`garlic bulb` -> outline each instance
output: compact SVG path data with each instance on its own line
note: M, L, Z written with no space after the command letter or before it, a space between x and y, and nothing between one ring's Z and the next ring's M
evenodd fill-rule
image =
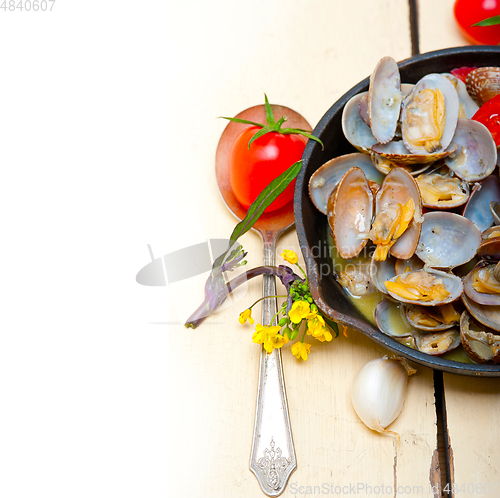
M397 418L401 411L406 396L407 382L408 376L417 372L407 362L403 357L384 357L369 361L357 373L354 380L351 393L351 399L354 409L359 417L367 427L380 433L391 434L399 439L399 434L385 429Z

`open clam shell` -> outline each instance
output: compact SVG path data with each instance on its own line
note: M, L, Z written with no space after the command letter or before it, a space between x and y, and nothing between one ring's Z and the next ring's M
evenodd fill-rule
M498 201L491 201L490 204L490 211L491 211L495 226L496 225L500 225L500 202Z
M415 255L408 259L396 259L395 270L396 274L401 274L410 271L414 271L422 269L425 266L421 259Z
M462 344L464 349L471 359L480 363L486 363L492 361L496 363L500 363L500 335L496 331L484 326L472 318L468 312L463 311L460 322L460 335Z
M361 168L353 167L345 173L334 192L330 196L327 207L327 218L334 237L337 250L342 259L349 259L355 257L367 243L367 239L360 238L360 234L369 232L373 215L373 196L367 179Z
M456 130L452 141L457 144L459 148L444 159L446 165L460 178L469 182L474 182L481 181L492 173L495 168L497 160L497 148L490 132L483 124L475 120L462 118L458 120Z
M459 106L458 94L454 86L445 76L436 73L432 73L425 76L418 81L413 90L405 99L403 107L401 122L402 137L406 147L411 153L427 155L442 152L449 146L452 140L458 120ZM421 145L419 141L421 137L426 135L426 124L435 122L430 109L426 108L419 103L419 99L423 91L429 89L435 91L436 89L440 91L444 98L445 121L443 130L438 142L430 151L426 149L425 145Z
M420 195L417 184L412 176L404 170L399 168L391 171L385 178L376 196L376 215L387 206L393 203L405 204L410 198L413 199L415 209L414 220L403 234L399 238L390 249L390 254L399 259L408 259L412 257L417 246L420 235L422 215L422 204Z
M432 355L440 355L450 351L458 347L461 344L459 327L454 327L446 330L427 333L419 332L414 334L416 346L419 351Z
M413 327L422 331L431 332L450 329L456 325L455 323L444 323L436 319L428 313L429 307L425 307L406 303L401 305L401 309L407 322Z
M416 330L403 319L400 308L402 304L384 298L376 307L374 313L374 318L377 325L382 332L388 336L401 338L413 336Z
M474 288L474 280L477 278L483 278L491 273L490 278L492 278L492 274L496 264L487 264L481 263L465 276L463 280L464 287L464 291L468 298L478 304L492 306L500 306L500 294L492 293L480 292Z
M396 276L396 272L395 268L396 258L389 255L384 261L377 261L372 257L370 264L370 272L371 280L376 289L380 292L384 294L388 294L388 292L384 282Z
M474 257L481 242L481 232L475 224L463 216L454 213L443 211L432 211L424 214L419 242L415 254L427 265L434 268L443 268L450 269L466 263Z
M493 239L498 238L500 238L500 226L496 225L493 225L482 232L481 237L482 238L482 242Z
M368 98L368 115L370 119L370 125L372 133L379 143L387 143L394 137L401 110L402 95L401 88L401 83L399 71L396 61L391 57L383 57L376 66L370 78Z
M308 190L310 198L314 205L321 213L326 214L328 198L338 184L342 177L350 168L355 167L359 168L363 170L368 180L381 184L384 177L373 165L370 156L360 153L353 153L340 156L330 160L324 164L314 172L309 181Z
M450 175L447 167L445 172L443 168L422 173L416 179L422 198L423 206L430 209L451 209L462 205L466 203L470 194L468 183L461 180L457 177Z
M398 275L388 280L395 283L397 279L402 279L405 283L412 280L424 280L430 277L435 277L434 285L442 283L447 292L447 296L437 299L426 300L418 299L410 299L402 296L388 289L388 294L394 299L402 302L424 306L435 306L449 303L458 299L463 294L463 287L462 280L455 275L430 268L409 272L403 275Z
M463 216L475 223L479 229L483 232L494 224L494 219L490 207L491 202L496 201L500 201L500 184L496 175L490 175L481 182L476 184L469 197L469 199L462 212Z
M448 156L456 151L458 147L456 144L452 143L444 150L433 153L424 154L422 153L414 153L410 152L403 141L392 141L385 144L376 144L372 146L372 152L383 158L396 164L413 165L417 173L422 172L415 165L421 166L422 168Z
M478 249L477 253L478 257L484 260L492 260L496 261L500 260L500 227L494 226L485 230L481 235L482 241Z
M480 323L500 333L500 306L491 306L478 304L472 301L464 292L461 297L462 301L470 314Z
M342 129L347 140L359 151L363 153L368 153L372 146L377 143L377 139L374 137L370 128L363 120L360 114L360 103L362 99L368 95L368 92L363 92L354 96L348 101L344 107L342 115Z
M387 175L392 170L397 168L401 168L406 170L410 175L415 176L420 174L425 171L431 167L431 163L425 164L411 164L397 163L390 160L372 151L371 155L373 163L376 169L385 175Z
M448 78L455 87L457 91L459 102L459 118L467 118L471 119L479 108L478 104L472 99L467 90L465 83L450 73L441 73L447 78Z

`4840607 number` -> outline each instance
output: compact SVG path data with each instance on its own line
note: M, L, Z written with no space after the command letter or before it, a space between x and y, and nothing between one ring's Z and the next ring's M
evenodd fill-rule
M16 11L52 11L53 7L55 3L55 0L3 0L0 6L0 10L13 12Z

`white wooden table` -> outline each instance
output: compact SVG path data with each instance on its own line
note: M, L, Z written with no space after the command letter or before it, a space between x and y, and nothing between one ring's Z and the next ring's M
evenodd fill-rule
M202 299L205 274L159 287L140 286L134 279L139 270L153 259L191 245L229 236L236 222L219 197L214 172L215 149L226 123L220 118L264 102L264 91L272 102L290 107L304 116L313 127L340 96L371 73L378 60L387 54L400 61L412 55L409 0L201 1L148 0L144 2L110 0L75 2L56 0L51 12L0 9L0 89L0 163L2 167L2 311L0 315L0 496L7 498L147 497L234 498L263 496L249 467L260 348L251 342L252 328L238 324L238 314L261 295L261 282L254 280L237 300L192 331L182 325ZM446 485L442 468L445 444L438 445L433 370L417 366L418 374L411 378L404 410L391 428L401 434L401 445L368 430L358 419L350 403L350 385L361 365L388 352L351 329L330 343L314 345L307 363L300 363L284 347L283 366L298 466L282 496L331 495L389 496L389 487L399 496L431 496ZM500 496L500 380L456 377L445 373L443 380L452 485L467 492L455 496ZM421 52L465 44L454 23L451 0L418 0L418 45ZM262 250L258 236L249 232L241 240L248 253L248 268L261 264ZM284 247L299 251L296 234L292 230L279 241L278 255Z
M386 54L400 60L412 55L409 3L400 0L371 2L356 0L348 2L330 1L236 4L212 3L201 23L191 26L198 36L182 47L183 55L190 61L185 73L172 82L175 96L184 95L179 101L190 101L192 112L197 114L196 125L204 133L195 149L189 137L178 137L181 153L175 157L196 171L201 222L207 238L227 237L235 222L219 198L213 172L215 146L225 123L212 118L219 115L235 115L244 108L261 103L264 91L272 101L297 109L314 126L331 104L357 82L370 74L377 61ZM433 370L418 366L418 375L411 379L404 411L392 427L402 435L399 449L391 439L371 432L359 421L350 404L349 393L354 374L366 362L387 352L360 334L349 330L346 338L342 336L328 344L315 345L308 361L300 364L286 349L282 353L291 420L298 465L283 496L310 494L368 492L367 496L382 496L389 487L398 491L397 495L428 496L446 486L446 471L439 466ZM171 335L171 349L178 352L174 359L171 392L182 408L172 414L172 489L180 496L188 480L195 496L261 496L257 482L248 469L255 405L259 348L251 343L252 328L237 324L238 313L260 296L260 283L251 282L247 295L238 303L206 321L197 331L187 333L178 326ZM452 485L470 492L492 490L488 496L500 496L500 483L498 439L500 383L497 379L471 379L445 374L444 381L447 427L450 444ZM454 23L451 1L420 0L418 41L421 52L465 44ZM261 256L260 240L252 233L242 239L251 266L259 264ZM282 238L279 246L299 250L294 231ZM201 286L189 285L193 304L202 297ZM179 18L188 17L189 7L176 6ZM180 39L184 23L170 25ZM186 117L179 127L188 126L190 119ZM444 466L444 450L441 446L441 466ZM179 322L187 315L177 314Z

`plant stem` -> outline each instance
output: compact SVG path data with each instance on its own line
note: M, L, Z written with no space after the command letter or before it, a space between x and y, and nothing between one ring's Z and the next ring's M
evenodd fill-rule
M227 283L225 298L224 296L218 304L219 307L223 303L229 294L239 286L252 278L266 274L272 274L276 275L279 271L279 267L269 266L261 266L250 270L234 278L234 279ZM187 320L185 324L186 328L197 328L214 310L210 309L208 296L204 300L202 303L192 314Z

